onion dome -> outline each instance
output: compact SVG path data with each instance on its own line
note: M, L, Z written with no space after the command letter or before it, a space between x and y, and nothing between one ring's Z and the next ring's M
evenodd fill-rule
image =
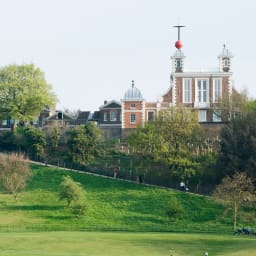
M132 81L132 85L131 88L130 88L125 92L123 100L125 101L126 100L143 100L143 98L142 94L139 89L134 86L134 81Z

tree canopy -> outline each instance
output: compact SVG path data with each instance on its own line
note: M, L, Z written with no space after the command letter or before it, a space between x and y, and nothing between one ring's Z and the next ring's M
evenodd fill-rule
M199 136L197 136L200 132L200 127L197 120L197 113L192 111L191 109L178 107L172 107L166 110L160 111L156 120L146 123L144 127L139 128L132 133L129 138L129 142L137 153L143 155L143 159L151 158L155 161L159 161L168 166L172 173L182 178L187 178L193 175L197 166L197 163L194 158L199 150Z
M11 65L4 67L0 69L0 119L5 119L9 118L17 120L22 123L30 121L34 119L39 116L40 112L47 107L51 107L56 103L57 99L55 95L52 91L51 85L47 83L43 72L32 64L24 64L22 65Z
M85 125L81 125L74 128L67 132L67 144L69 148L69 153L72 160L75 163L83 165L89 163L98 154L99 150L99 144L102 140L103 139L102 134L99 128L93 123L89 123Z
M226 175L233 175L236 171L240 171L247 172L249 176L255 179L256 177L255 171L256 165L256 129L255 131L256 124L256 120L255 103L251 102L248 102L242 112L238 115L234 117L225 125L221 131L221 145L219 161L220 178Z

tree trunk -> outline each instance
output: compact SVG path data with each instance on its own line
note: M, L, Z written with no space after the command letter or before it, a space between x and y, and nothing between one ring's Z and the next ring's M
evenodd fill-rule
M233 228L235 232L237 228L237 211L238 209L237 204L238 203L234 202L234 224Z

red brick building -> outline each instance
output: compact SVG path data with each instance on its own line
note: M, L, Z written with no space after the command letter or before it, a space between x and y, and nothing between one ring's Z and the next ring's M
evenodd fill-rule
M158 102L146 102L138 88L134 87L134 81L132 81L132 85L123 96L122 103L122 129L130 129L135 128L154 118L158 111L173 106L181 106L191 108L198 112L198 121L203 124L212 125L221 124L227 118L222 114L221 103L223 99L229 99L234 91L233 86L231 63L232 57L233 57L230 51L224 46L218 57L218 64L217 68L192 70L188 69L185 64L185 55L181 49L182 45L179 39L175 44L177 49L171 57L171 79L169 89L163 94L162 99Z

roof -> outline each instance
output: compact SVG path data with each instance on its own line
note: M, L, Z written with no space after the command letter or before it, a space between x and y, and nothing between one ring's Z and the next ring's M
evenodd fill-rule
M89 114L90 116L90 111L79 111L78 113L77 120L82 120L80 119L84 120L88 120Z
M104 108L104 109L109 108L121 108L121 104L118 102L114 100L113 100L109 102L107 102L103 105L100 107L100 110Z
M142 94L139 89L134 86L134 81L132 81L132 86L125 92L123 100L125 101L128 100L144 100Z

